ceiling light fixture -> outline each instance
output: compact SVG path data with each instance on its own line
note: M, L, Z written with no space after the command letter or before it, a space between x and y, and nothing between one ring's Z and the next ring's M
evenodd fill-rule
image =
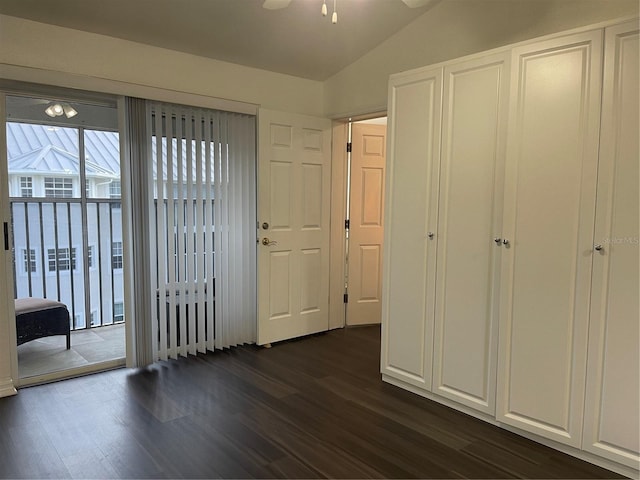
M332 24L336 24L338 19L337 14L337 0L334 0L334 4L332 16L331 18ZM323 0L323 3L321 9L322 17L327 16L328 12L327 6L326 4L326 0Z
M52 118L64 115L68 118L71 118L78 114L78 113L72 106L67 103L57 103L50 103L45 110L45 113Z

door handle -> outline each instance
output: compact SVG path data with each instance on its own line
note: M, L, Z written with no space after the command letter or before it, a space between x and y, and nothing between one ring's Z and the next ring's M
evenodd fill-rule
M264 237L262 240L262 245L266 246L270 246L277 245L277 241L270 241L268 237Z

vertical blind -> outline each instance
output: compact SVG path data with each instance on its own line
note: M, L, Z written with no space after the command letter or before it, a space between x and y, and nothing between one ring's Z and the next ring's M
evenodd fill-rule
M150 202L151 232L151 278L156 297L152 305L152 339L154 360L165 360L256 341L256 129L254 116L150 102L147 114L148 137L151 143L153 169L150 190L154 199Z

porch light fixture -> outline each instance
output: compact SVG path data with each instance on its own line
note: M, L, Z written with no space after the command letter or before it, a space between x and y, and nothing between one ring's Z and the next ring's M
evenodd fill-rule
M58 102L49 104L45 111L46 114L51 117L56 117L64 115L68 118L72 118L78 113L72 106L67 103L56 103Z

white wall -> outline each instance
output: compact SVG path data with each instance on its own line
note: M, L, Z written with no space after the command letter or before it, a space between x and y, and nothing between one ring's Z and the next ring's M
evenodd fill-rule
M639 14L639 0L443 0L399 32L325 82L325 115L335 119L349 116L386 110L388 78L390 74L428 65L544 35L620 17Z
M140 87L156 87L174 94L169 98L153 98L171 101L183 101L182 92L254 104L267 108L320 116L323 106L323 84L319 82L242 66L101 35L0 15L0 78L37 82L96 91L152 98L148 90Z

